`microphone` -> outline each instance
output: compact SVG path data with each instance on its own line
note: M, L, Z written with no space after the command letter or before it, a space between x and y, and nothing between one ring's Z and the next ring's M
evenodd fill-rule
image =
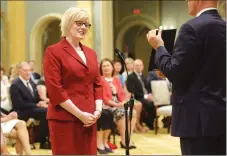
M125 118L126 119L125 122L125 135L126 155L129 155L129 145L131 133L131 126L132 112L133 108L132 105L134 105L134 101L132 95L132 93L130 99L130 100L124 104ZM118 54L121 59L122 62L125 68L127 75L128 77L128 71L126 67L126 62L125 64L124 57L123 58L122 54L119 49L116 48L115 47L114 52ZM129 135L128 122L128 107L130 107L129 117L130 121L129 119L130 123L130 133Z
M130 102L129 100L129 105L130 109L129 116L130 122L132 119L133 110L134 104L134 98L131 92ZM124 58L122 55L122 51L121 53L120 50L116 48L115 47L114 52L117 53L119 55L124 65L127 75L128 78L128 72Z

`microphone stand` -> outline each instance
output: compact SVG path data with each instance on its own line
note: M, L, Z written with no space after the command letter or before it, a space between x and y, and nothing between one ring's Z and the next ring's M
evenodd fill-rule
M126 155L130 155L129 152L129 147L131 132L131 125L132 115L134 103L134 98L132 94L130 96L130 100L124 104L125 118L125 148L126 146L125 151ZM121 54L120 51L116 50L115 51L120 57L121 58L125 68L127 75L128 77L128 71L126 67L125 60L124 62L124 58ZM128 120L128 108L130 108L130 118L129 116L130 122L130 133L129 135Z

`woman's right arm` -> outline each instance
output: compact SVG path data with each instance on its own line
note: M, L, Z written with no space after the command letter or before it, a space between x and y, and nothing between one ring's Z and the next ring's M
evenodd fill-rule
M68 95L66 91L64 90L61 81L62 83L61 70L61 65L60 56L57 56L57 53L53 51L53 47L48 47L45 52L44 57L43 67L44 71L45 82L47 87L47 91L49 96L51 100L51 104L55 106L59 105L69 112L75 116L80 119L85 115L87 115L87 113L82 112L78 107L74 105L72 101L70 100Z

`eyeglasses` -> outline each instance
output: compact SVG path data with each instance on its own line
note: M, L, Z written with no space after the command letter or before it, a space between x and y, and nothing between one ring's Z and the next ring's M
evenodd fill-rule
M91 24L89 23L85 23L81 21L75 21L75 22L78 27L82 27L83 24L86 28L90 28L91 26Z

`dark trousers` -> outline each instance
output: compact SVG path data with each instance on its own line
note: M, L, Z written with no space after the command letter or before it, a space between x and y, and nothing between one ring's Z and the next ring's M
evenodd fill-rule
M226 155L226 135L220 135L222 136L214 137L202 137L184 138L180 137L180 143L181 147L182 155Z
M46 139L49 135L48 123L46 118L47 110L46 108L32 108L27 110L21 111L19 113L19 118L22 120L26 121L30 118L33 118L40 121L40 143L45 143Z
M141 99L139 100L142 104L144 112L145 110L145 115L141 118L143 118L143 122L151 129L153 129L154 121L154 120L156 116L156 111L153 103L145 99Z

